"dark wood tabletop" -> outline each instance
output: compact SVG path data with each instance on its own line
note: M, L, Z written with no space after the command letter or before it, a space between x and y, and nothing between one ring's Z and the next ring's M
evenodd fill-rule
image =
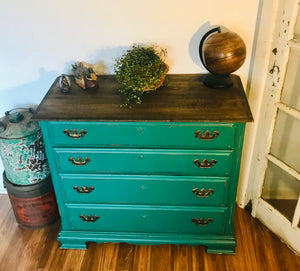
M252 115L245 94L240 78L233 74L233 86L225 89L214 89L206 87L203 83L204 74L169 74L163 86L155 91L143 94L142 99L142 104L135 104L128 108L119 106L125 101L125 97L119 93L120 86L116 80L115 75L104 75L98 76L99 89L95 90L85 90L76 85L72 76L71 79L72 85L69 93L62 93L58 85L58 78L53 84L37 109L33 119L41 120L100 121L143 121L202 122L246 122L253 121Z

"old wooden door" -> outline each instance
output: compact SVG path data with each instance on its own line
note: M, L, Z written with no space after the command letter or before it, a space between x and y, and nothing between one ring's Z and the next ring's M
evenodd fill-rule
M270 47L271 51L266 79L263 91L263 97L257 121L258 125L252 157L248 186L251 191L252 215L258 218L294 250L300 254L300 137L300 19L299 8L300 0L280 0L271 3L274 13L267 22L263 17L261 23L269 24L272 29L272 43Z

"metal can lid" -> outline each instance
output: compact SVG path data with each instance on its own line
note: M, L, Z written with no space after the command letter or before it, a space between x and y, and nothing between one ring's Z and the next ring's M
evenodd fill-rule
M32 120L32 116L35 110L34 108L18 108L5 112L5 116L0 119L0 138L5 139L18 139L26 137L33 134L37 132L40 128L38 121Z

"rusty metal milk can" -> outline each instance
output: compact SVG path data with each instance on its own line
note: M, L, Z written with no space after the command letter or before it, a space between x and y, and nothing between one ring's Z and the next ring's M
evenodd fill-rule
M13 183L19 185L29 185L38 183L42 181L50 175L50 171L45 153L45 149L40 126L37 121L31 119L34 112L34 108L23 108L21 109L15 109L5 112L5 116L0 119L0 156L1 156L7 178Z

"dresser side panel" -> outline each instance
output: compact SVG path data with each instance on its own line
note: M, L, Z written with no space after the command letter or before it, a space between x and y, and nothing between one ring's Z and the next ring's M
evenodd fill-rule
M228 199L228 211L227 216L228 214L226 229L226 233L229 234L234 234L234 230L233 221L236 203L237 185L238 185L240 166L242 152L243 144L244 137L245 123L237 123L236 126L235 140L233 158L232 166L231 171L231 176L229 184Z
M68 211L65 207L65 197L63 188L60 182L57 170L57 161L54 154L52 146L52 139L51 141L52 136L51 131L49 128L49 123L46 121L40 121L39 123L42 130L44 142L45 142L45 149L51 173L53 185L59 210L61 216L62 228L64 228L64 225L68 225L69 223L68 219L69 215Z

